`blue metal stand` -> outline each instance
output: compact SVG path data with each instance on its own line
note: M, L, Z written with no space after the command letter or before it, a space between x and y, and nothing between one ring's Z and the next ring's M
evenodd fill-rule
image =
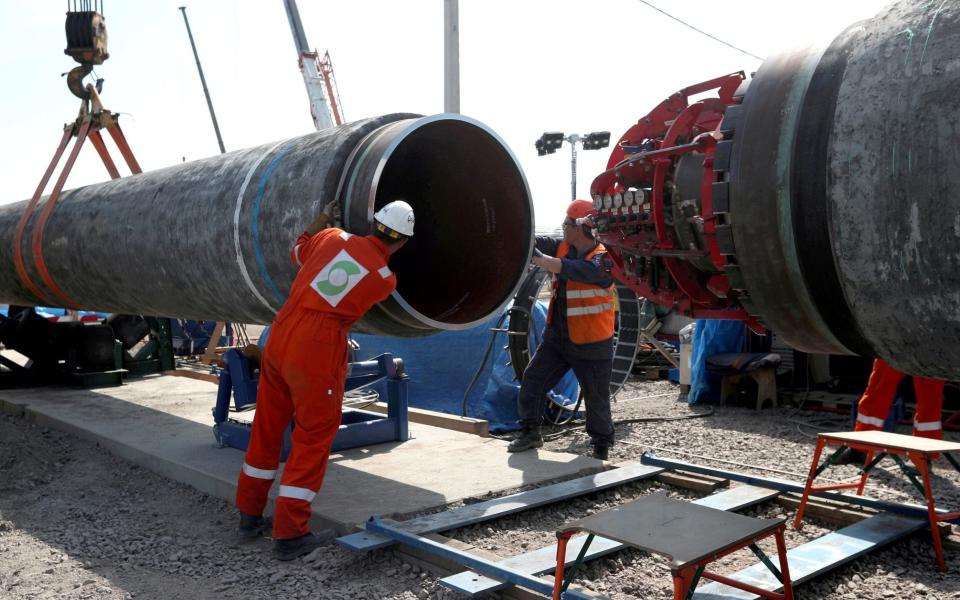
M407 376L404 372L402 360L387 353L370 360L349 364L344 390L351 391L386 379L388 412L386 416L375 412L356 409L344 409L339 430L331 448L336 451L394 441L405 441L408 437L408 421ZM213 432L220 446L246 450L252 429L249 423L230 418L232 396L234 412L241 412L255 408L259 374L254 372L248 359L238 349L231 349L224 354L225 367L221 373L216 405L213 410L214 423ZM290 450L290 433L293 427L293 422L285 433L281 460L285 460Z

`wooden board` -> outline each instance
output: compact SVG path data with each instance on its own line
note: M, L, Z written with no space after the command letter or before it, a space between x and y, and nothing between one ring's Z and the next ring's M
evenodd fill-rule
M705 494L713 493L722 488L729 487L729 480L706 476L702 475L688 474L676 471L670 471L659 474L655 478L656 480L669 485L686 489Z
M489 437L488 421L418 408L410 407L408 411L408 421L459 431L485 437ZM374 402L364 407L365 410L382 414L388 414L388 408L386 402Z
M960 443L926 438L910 435L899 434L882 431L860 431L858 432L841 432L819 433L818 436L830 441L849 442L867 444L880 448L884 448L931 453L953 452L960 451Z

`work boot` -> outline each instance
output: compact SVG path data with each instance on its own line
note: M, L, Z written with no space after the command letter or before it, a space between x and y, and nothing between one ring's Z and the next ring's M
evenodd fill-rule
M274 542L274 547L273 551L276 558L282 561L289 561L304 555L308 554L323 544L323 540L310 531L308 533L295 538L283 539L276 539Z
M594 445L592 455L593 458L606 461L609 455L609 447L605 446L600 446Z
M508 452L520 452L535 448L539 448L543 446L543 439L540 427L536 427L524 428L520 436L513 440L508 447Z
M866 454L862 452L849 447L846 447L835 460L834 464L841 465L850 464L860 466L864 466L866 459Z
M240 541L252 541L264 536L265 533L269 532L272 525L271 519L267 517L256 516L240 513L240 519L237 531L237 535Z

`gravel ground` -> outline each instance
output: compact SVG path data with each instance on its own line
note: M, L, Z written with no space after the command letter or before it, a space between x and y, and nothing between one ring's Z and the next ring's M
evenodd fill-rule
M93 445L62 433L37 427L20 418L0 414L0 598L115 599L140 598L175 600L207 598L240 599L283 598L395 600L450 596L436 595L437 579L386 551L363 557L329 544L302 560L284 564L272 558L268 539L239 546L231 536L237 514L230 504L141 469Z
M798 410L793 407L768 408L760 412L740 406L691 406L679 401L677 387L665 381L629 383L616 399L613 409L615 421L656 417L676 417L713 412L707 416L685 420L617 424L618 445L611 451L610 460L623 463L637 462L645 449L654 448L660 456L763 476L804 481L811 463L816 431L848 430L850 426L845 416ZM960 565L956 551L946 551L948 573L938 574L929 535L923 534L857 561L797 589L797 597L830 600L909 598L960 598ZM671 588L665 563L640 552L622 554L595 562L588 577L595 588L613 599L670 597ZM923 499L889 459L873 471L865 493L871 497L903 502L920 503ZM960 508L960 476L945 460L937 463L933 481L938 507ZM546 443L548 450L582 453L590 452L589 440L581 426ZM839 527L807 518L800 533L788 526L786 539L791 548ZM767 518L793 516L793 511L768 504L744 513ZM847 479L857 475L855 466L832 467L818 479ZM732 568L756 561L739 556L727 563ZM960 433L946 432L945 438L960 442ZM708 458L736 462L743 466L712 462ZM752 468L745 465L779 469L776 473ZM582 514L569 515L569 521L592 511L591 507ZM646 494L660 486L651 485Z
M5 415L0 416L0 598L161 598L165 599L236 598L450 599L460 597L438 586L439 573L427 573L390 550L359 556L329 544L304 559L285 564L271 559L269 540L238 546L231 535L236 513L231 505L138 468L70 435L36 427L24 419ZM709 465L705 457L775 468L797 474L753 472L801 480L812 455L813 431L846 427L842 422L825 423L822 414L779 408L757 412L728 405L700 419L618 424L619 443L610 458L619 462L636 462L644 448L675 449L698 457L662 451L658 453ZM922 535L860 560L796 590L798 599L834 600L908 598L960 598L960 572L955 551L947 551L948 574L937 574L931 546ZM665 488L672 496L692 500L698 495L651 481L645 481L447 534L505 557L552 544L559 524ZM664 561L641 552L627 551L590 563L577 580L611 599L666 598L671 596L669 575ZM666 382L632 382L614 404L615 419L674 417L710 410L676 401L676 387ZM916 502L912 487L897 474L880 473L868 493L876 497ZM960 475L939 467L934 484L941 506L960 506ZM581 426L546 443L549 450L587 453L590 446ZM796 546L835 528L811 519L800 533L788 528L787 546ZM747 513L763 517L789 517L790 511L769 503ZM722 572L754 562L753 556L737 553L717 569ZM750 468L712 463L719 468L750 472ZM828 473L852 475L853 467ZM817 425L799 427L793 420Z

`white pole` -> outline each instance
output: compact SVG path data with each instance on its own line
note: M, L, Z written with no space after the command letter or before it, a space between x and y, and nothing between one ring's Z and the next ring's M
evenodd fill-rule
M577 199L577 152L576 147L577 143L582 141L582 137L577 134L572 134L566 138L571 147L571 195L573 200Z
M458 0L444 0L444 112L451 113L460 113L459 41L459 31Z

